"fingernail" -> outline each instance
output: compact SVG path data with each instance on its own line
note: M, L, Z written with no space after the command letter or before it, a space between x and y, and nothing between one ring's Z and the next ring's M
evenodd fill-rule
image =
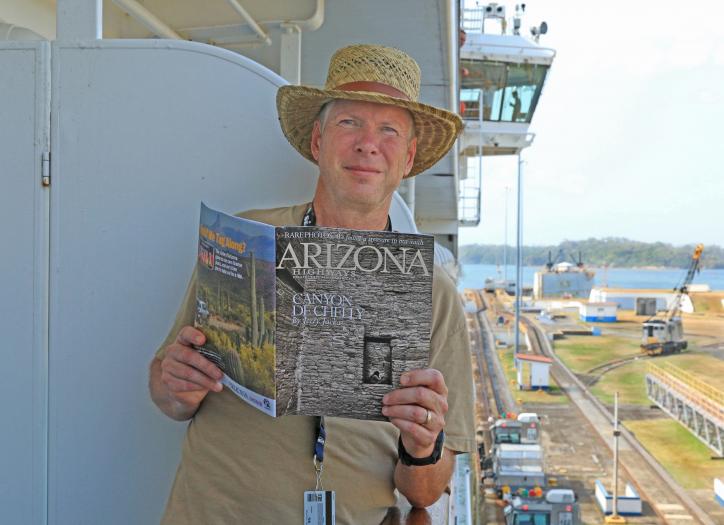
M382 414L386 416L388 412L388 406L387 408L386 406L382 408Z
M217 382L216 385L216 391L218 392L222 391L223 387L223 384L221 382Z
M195 339L195 343L198 344L202 344L204 340L205 339L201 336L197 336Z
M388 402L389 396L390 395L384 395L382 399L382 402L386 404Z
M405 385L409 383L409 376L405 375L402 375L400 380L400 384Z

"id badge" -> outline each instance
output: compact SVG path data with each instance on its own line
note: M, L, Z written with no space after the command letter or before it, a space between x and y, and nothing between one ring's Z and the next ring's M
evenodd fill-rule
M304 525L335 525L335 491L304 491Z

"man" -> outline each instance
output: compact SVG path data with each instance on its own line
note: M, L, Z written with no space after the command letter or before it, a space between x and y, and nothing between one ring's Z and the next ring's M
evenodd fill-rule
M282 86L276 99L282 131L297 151L319 165L319 177L313 202L286 208L246 212L246 217L276 225L308 225L373 230L389 229L389 210L392 196L403 177L415 175L433 165L450 149L463 124L454 114L416 102L419 94L419 67L410 57L398 50L379 46L352 46L341 49L332 58L325 90L301 86ZM192 348L204 342L203 334L191 327L195 310L193 279L172 331L151 363L150 386L152 399L170 418L190 421L180 464L164 518L164 523L300 523L304 516L303 491L315 489L316 476L311 450L316 436L316 417L290 416L274 419L246 405L220 386L221 371ZM395 501L394 488L406 496L413 506L422 507L435 503L448 483L454 465L454 453L475 451L472 408L472 378L464 315L453 283L438 268L433 277L433 314L430 368L403 374L400 387L385 395L382 411L390 423L326 417L327 437L322 485L336 493L337 523L379 523ZM448 452L441 454L443 437Z

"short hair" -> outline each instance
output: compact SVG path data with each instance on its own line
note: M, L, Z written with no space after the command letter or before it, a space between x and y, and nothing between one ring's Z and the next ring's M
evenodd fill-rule
M335 102L336 102L340 99L332 99L324 104L320 110L315 120L320 121L320 131L323 131L331 109ZM414 118L412 114L408 109L407 111L410 117L411 126L410 133L408 139L416 138L416 131Z

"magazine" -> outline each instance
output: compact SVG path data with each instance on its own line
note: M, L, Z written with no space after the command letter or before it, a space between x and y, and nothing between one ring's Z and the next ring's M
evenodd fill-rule
M300 226L276 227L212 210L202 203L198 246L195 326L206 335L206 344L197 349L224 371L223 384L246 402L269 415L319 415L382 420L382 396L398 386L402 372L428 366L432 307L433 237L427 235Z

